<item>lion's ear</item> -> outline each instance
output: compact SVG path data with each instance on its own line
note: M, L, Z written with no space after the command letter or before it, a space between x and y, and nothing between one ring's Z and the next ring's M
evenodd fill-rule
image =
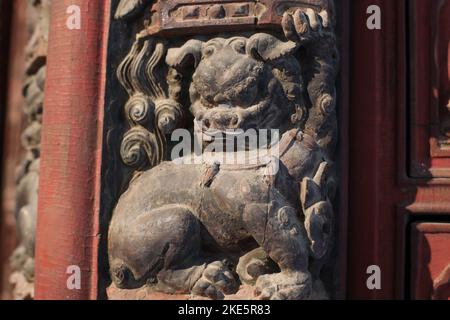
M173 48L169 49L167 55L166 59L166 63L170 66L176 69L182 68L188 64L192 64L195 69L200 62L202 55L202 50L203 42L199 40L193 39L185 43L182 47L178 48Z
M284 42L273 36L269 34L259 33L252 36L247 42L246 53L255 59L265 61L272 61L283 57L287 55L292 54L296 51L298 47L296 43L292 41Z

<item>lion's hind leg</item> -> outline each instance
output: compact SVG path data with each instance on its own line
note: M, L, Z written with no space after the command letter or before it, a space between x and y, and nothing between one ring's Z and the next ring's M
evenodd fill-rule
M178 269L184 265L195 265L195 260L200 254L201 242L199 221L190 208L177 205L167 205L141 214L135 218L129 218L124 214L117 218L110 230L109 246L111 273L112 279L118 288L137 288L148 283L156 283L159 273L167 270Z
M111 272L112 278L117 287L127 289L138 288L146 284L160 291L168 293L186 294L190 293L215 299L223 299L224 295L235 293L239 286L238 282L230 267L223 261L212 261L202 252L201 223L189 208L176 205L168 205L145 213L132 220L126 222L120 229L127 232L120 235L117 226L112 229L113 233L110 239Z

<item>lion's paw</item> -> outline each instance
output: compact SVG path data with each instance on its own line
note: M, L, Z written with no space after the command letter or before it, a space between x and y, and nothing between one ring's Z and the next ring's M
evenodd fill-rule
M225 262L220 261L216 261L208 265L204 271L201 278L197 281L192 290L192 293L195 295L202 296L217 300L221 300L224 299L225 295L233 294L237 292L239 288L239 284L234 275L230 269Z
M323 11L317 14L313 9L310 8L305 10L301 9L296 10L294 13L288 12L285 13L282 20L282 26L286 36L291 41L303 43L308 42L322 35L327 32L330 23L327 11Z
M312 281L309 273L299 272L280 272L282 273L264 275L259 277L256 283L255 292L258 300L306 300L310 297L312 289Z

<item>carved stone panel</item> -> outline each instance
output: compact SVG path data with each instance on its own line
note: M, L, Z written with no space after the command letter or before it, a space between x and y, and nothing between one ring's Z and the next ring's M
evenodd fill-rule
M129 98L123 102L119 93L113 100L123 115L112 127L110 133L121 129L120 146L110 139L110 150L117 145L117 159L109 160L110 170L124 173L123 184L112 211L108 235L108 255L110 274L113 284L109 290L110 298L125 297L132 290L144 291L147 298L160 294L221 299L237 296L248 299L305 299L330 297L329 284L323 282L323 266L331 262L335 235L335 213L334 206L337 181L336 162L337 132L335 83L338 63L334 25L335 16L333 2L326 0L270 1L219 0L213 1L138 1L122 0L117 5L116 19L130 30L136 30L136 39L117 69L117 78ZM176 144L181 136L194 143L185 149ZM226 143L249 137L241 147ZM251 144L253 135L258 143Z
M39 178L41 133L46 69L46 61L50 14L50 0L37 1L29 0L27 6L27 24L28 41L26 49L26 71L23 88L24 100L23 110L27 120L27 126L21 137L22 145L27 152L17 171L16 206L15 213L19 245L11 257L11 264L14 271L9 281L14 285L14 299L29 299L34 297L34 258Z

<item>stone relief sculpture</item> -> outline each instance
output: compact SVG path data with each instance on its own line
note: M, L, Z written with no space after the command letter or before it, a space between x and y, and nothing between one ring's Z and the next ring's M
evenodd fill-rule
M334 9L332 1L322 0L275 1L158 1L150 8L151 1L121 0L115 18L131 20L145 10L150 12L148 21L116 73L130 97L124 107L129 129L123 134L121 156L124 164L135 169L135 174L115 207L109 231L108 248L111 277L115 286L124 290L146 286L157 292L172 294L183 293L215 299L223 299L238 292L243 285L250 286L252 293L244 298L273 299L299 299L324 298L328 296L320 277L323 264L327 262L333 242L334 208L337 175L334 163L337 134L335 82L338 60L334 30ZM209 133L219 133L228 139L230 132L244 132L250 129L277 129L281 135L276 156L260 157L250 165L231 164L216 160L223 156L223 150L207 151L216 138ZM183 154L181 160L170 161L171 146L170 135L178 128L186 128L202 137L202 161L198 163L183 162L194 155Z
M41 130L44 95L44 88L46 69L46 58L49 26L50 4L48 0L41 1L29 0L27 10L28 23L27 28L29 38L26 50L26 70L24 86L24 110L27 120L27 126L22 135L22 144L27 153L18 169L17 178L16 201L16 220L19 245L11 257L11 263L14 271L10 280L14 287L14 295L16 299L30 299L34 297L34 260L35 236L39 179L40 147L40 134Z

